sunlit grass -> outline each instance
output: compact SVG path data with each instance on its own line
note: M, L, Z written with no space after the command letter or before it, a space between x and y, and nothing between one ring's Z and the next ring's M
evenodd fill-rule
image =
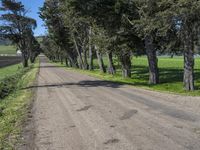
M21 68L22 70L22 65L20 64L15 64L17 65L7 66L9 67L0 68L0 80L4 79L6 77L16 74L16 72L20 70Z
M196 91L192 92L186 92L183 87L183 58L181 57L170 58L164 57L159 57L159 62L158 60L160 75L160 84L156 85L150 85L148 84L149 78L148 66L148 62L146 57L134 57L132 60L132 78L128 79L123 79L121 75L121 70L117 60L114 60L115 64L116 67L117 65L117 71L116 75L112 76L114 75L104 74L100 73L98 69L96 69L93 71L85 71L77 69L72 69L80 72L83 73L105 80L113 81L122 83L135 86L158 91L169 92L187 95L198 96L200 95L200 58L196 59L195 62L195 81ZM98 68L96 59L95 62L95 68ZM106 65L107 63L107 59L105 57L104 61Z
M30 89L22 90L22 88L32 85L36 78L36 75L38 71L39 65L38 61L32 68L32 69L25 74L18 82L16 91L11 94L7 97L2 100L0 100L0 149L2 149L11 150L16 149L15 144L20 141L18 141L22 130L22 125L27 113L28 109L28 107L32 99L33 95L33 91ZM18 68L15 68L18 65L15 65L13 70L14 72Z

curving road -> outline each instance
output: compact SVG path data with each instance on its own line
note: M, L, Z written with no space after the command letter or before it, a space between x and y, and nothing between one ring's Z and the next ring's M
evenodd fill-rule
M38 85L29 88L36 88L37 92L33 115L34 121L34 127L35 133L33 146L26 149L51 150L200 150L200 98L188 97L166 94L144 90L104 81L99 80L95 78L72 71L67 71L61 67L57 67L46 62L45 58L41 58L41 66L38 79Z

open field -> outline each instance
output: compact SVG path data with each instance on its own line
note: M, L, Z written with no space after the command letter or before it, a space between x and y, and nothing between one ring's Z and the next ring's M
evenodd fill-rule
M22 57L16 56L0 56L0 68L12 65L20 63L22 59L20 58Z
M196 89L198 89L194 92L186 92L183 88L183 82L182 84L183 76L183 57L168 58L163 57L159 57L160 82L160 84L156 85L149 85L148 82L149 77L148 70L148 65L147 58L145 57L137 57L139 58L134 57L132 60L132 78L128 79L124 79L121 77L121 73L120 66L117 62L119 61L115 60L114 59L117 70L117 74L113 76L112 75L104 74L100 73L98 69L96 69L93 71L85 71L76 69L72 69L86 74L100 78L104 80L114 81L131 85L148 89L166 92L169 92L183 94L196 96L194 95L200 95L200 59L198 58L196 59L195 64L195 81ZM97 64L97 60L96 59L94 63L96 67L97 68L98 68ZM105 65L107 64L107 59L104 59Z
M14 46L10 46L0 45L0 54L16 54L16 48Z

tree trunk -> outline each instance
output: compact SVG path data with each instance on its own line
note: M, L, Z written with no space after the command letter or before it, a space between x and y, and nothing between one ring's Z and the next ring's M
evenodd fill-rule
M127 53L125 53L120 56L121 63L122 67L122 77L125 78L131 78L131 56L129 52Z
M35 62L36 54L34 52L30 52L30 62L33 64Z
M98 48L95 47L96 51L96 53L98 60L99 68L102 73L105 73L106 71L103 60L102 55L98 49Z
M63 58L64 57L60 56L60 61L63 66Z
M78 64L79 69L83 69L84 67L83 63L82 62L80 57L77 58Z
M33 64L35 61L35 57L36 59L35 55L31 54L30 59L31 63Z
M107 72L110 74L115 74L116 72L115 71L115 67L113 61L113 59L112 52L109 52L107 53L108 57L108 65Z
M78 60L79 64L80 69L84 69L84 61L83 61L81 53L75 38L75 36L73 36L73 39L75 47L79 57L79 62Z
M69 67L73 68L71 67L73 67L72 63L73 64L70 58L69 61Z
M82 69L87 70L88 70L89 65L88 64L87 55L87 51L84 47L83 49L83 54L84 64L84 68Z
M184 44L185 44L184 47L184 80L183 78L184 82L184 86L185 90L189 91L193 91L195 89L194 84L194 47L191 33L188 33L185 38L186 38Z
M90 71L94 69L93 62L93 55L92 46L90 44L89 49L89 69Z
M158 60L156 54L156 50L154 46L154 44L153 37L151 36L147 36L145 39L145 46L148 60L149 68L149 84L158 84L159 82L159 75L158 64Z
M22 53L22 59L23 67L25 68L29 66L28 63L28 53L27 55L24 51L24 53Z
M92 29L93 28L89 27L89 69L90 71L94 69L93 64L93 56L92 45L92 41L91 37L92 33Z
M69 66L74 68L78 68L78 66L77 57L69 55L68 56Z
M68 60L67 56L66 58L65 56L65 63L66 67L69 67Z

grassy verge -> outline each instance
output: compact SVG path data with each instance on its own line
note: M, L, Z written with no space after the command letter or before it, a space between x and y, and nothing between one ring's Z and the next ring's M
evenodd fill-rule
M17 84L17 88L14 92L4 99L0 101L0 149L14 149L14 146L18 140L21 132L22 124L26 116L28 109L28 107L32 99L33 93L33 91L29 89L24 90L20 90L24 87L30 86L35 81L38 70L39 63L38 62L19 80Z
M8 67L0 68L0 80L1 80L7 77L11 76L15 74L22 69L22 65L20 64L15 64L17 65L13 65Z
M123 79L121 76L120 66L117 62L117 60L115 60L115 66L117 66L117 71L116 75L112 75L104 74L100 73L97 68L93 71L85 71L77 69L70 69L82 73L105 80L112 81L124 84L126 84L151 90L159 91L184 95L193 96L200 96L200 58L196 59L195 66L195 81L196 91L192 92L186 92L183 88L183 58L181 57L170 58L166 58L160 57L159 60L160 80L160 84L156 85L149 85L148 82L149 75L148 72L148 65L147 58L145 57L141 57L135 58L135 56L132 60L133 67L132 70L133 75L132 78L128 79ZM65 66L58 63L56 63L56 65L63 66ZM95 59L95 66L97 66L97 63ZM105 64L107 64L107 60L105 60ZM69 69L71 68L67 68L65 69Z

